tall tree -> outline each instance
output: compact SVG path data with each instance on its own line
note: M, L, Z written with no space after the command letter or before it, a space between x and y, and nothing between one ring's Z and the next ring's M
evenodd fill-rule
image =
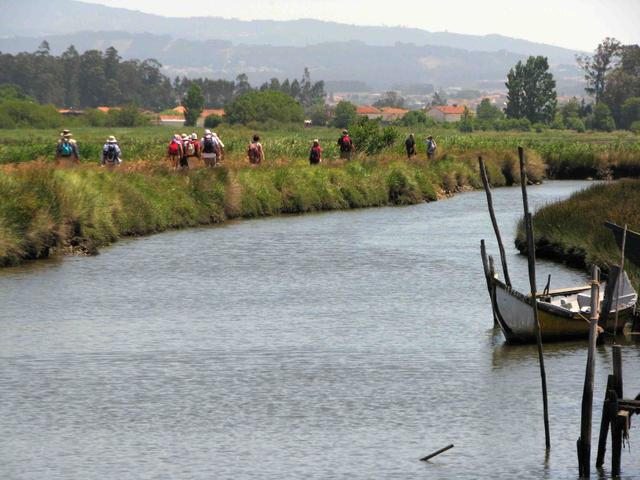
M193 83L189 88L185 96L182 101L182 105L185 109L185 126L195 126L204 108L204 97L199 86Z
M357 110L356 106L349 102L342 99L335 107L333 123L335 127L342 128L347 128L357 120L357 116L356 114Z
M488 98L483 98L476 110L476 116L478 120L490 121L499 119L503 117L503 114L500 109L493 105Z
M506 87L508 91L507 96L507 105L505 111L507 117L518 119L526 118L533 123L539 122L550 123L553 119L557 104L557 95L555 89L556 83L549 71L549 65L546 57L539 56L535 57L531 56L524 65L520 60L510 71L507 77Z
M244 74L239 74L236 78L234 92L235 97L241 96L251 91L252 88L248 80L248 75Z
M596 103L600 102L606 89L607 74L615 67L621 50L621 43L614 38L606 37L598 46L593 56L577 56L576 58L579 65L584 70L587 83L586 91L595 98Z

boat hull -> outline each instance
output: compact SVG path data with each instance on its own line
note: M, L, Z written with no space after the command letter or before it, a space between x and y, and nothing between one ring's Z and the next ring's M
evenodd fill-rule
M530 298L510 288L498 280L494 278L492 282L492 294L496 316L506 340L511 343L529 343L536 342L536 329L532 306ZM583 314L569 312L538 300L538 314L542 339L544 341L558 341L583 338L589 338L589 319ZM627 320L631 315L633 308L620 309L617 328L618 332L622 331ZM613 331L615 324L614 314L610 314L607 319L606 330Z

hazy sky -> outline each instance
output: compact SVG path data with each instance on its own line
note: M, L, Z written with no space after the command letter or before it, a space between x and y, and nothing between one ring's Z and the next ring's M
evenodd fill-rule
M302 18L311 18L365 25L411 26L433 31L447 31L460 33L481 34L497 33L513 37L590 51L606 36L613 36L625 43L640 43L640 0L394 0L224 0L181 0L177 2L161 2L157 0L83 0L89 3L98 3L168 16L218 16L243 19L271 19L282 20Z

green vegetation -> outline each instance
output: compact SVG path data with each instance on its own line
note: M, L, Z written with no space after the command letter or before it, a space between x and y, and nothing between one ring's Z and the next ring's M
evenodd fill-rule
M409 162L382 159L376 160L353 161L343 166L310 166L302 162L286 165L273 165L260 168L244 168L196 169L183 174L176 174L163 165L146 165L142 162L113 171L85 166L73 169L58 169L46 164L32 163L5 169L0 175L0 265L13 265L27 259L43 258L64 251L91 253L125 235L141 235L174 228L222 222L228 218L248 217L336 209L409 204L436 199L439 195L467 187L480 185L474 162L446 160L435 164L417 161ZM506 182L497 165L489 161L489 170L493 184L500 185Z
M263 123L269 121L282 123L297 122L302 122L304 117L303 107L290 96L280 92L266 90L264 91L253 91L240 96L225 106L225 117L228 122L232 124L248 124L252 122L259 122Z
M520 61L510 71L507 76L507 105L505 111L507 117L511 119L527 119L532 123L550 123L553 119L557 104L555 87L556 83L549 71L549 65L546 57L539 56L535 57L530 56L524 64Z
M198 119L204 108L205 99L200 88L197 84L192 84L185 95L182 100L182 105L185 110L184 114L185 120L185 126L192 127L196 125Z
M595 264L607 270L607 265L619 264L620 254L612 233L602 225L607 221L611 221L619 225L627 224L634 231L640 231L640 180L623 180L615 183L597 184L583 191L574 194L569 199L548 205L537 212L533 218L536 249L538 256L560 260L575 266L582 267ZM636 288L640 290L640 269L628 264L626 268L630 274ZM516 244L521 251L526 250L525 237L522 224L518 229Z

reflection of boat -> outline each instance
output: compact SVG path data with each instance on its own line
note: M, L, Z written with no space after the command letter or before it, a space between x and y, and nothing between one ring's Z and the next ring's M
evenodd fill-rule
M589 336L591 292L591 286L583 286L557 290L548 290L536 295L541 334L544 341L564 340L574 338L585 338ZM489 276L491 298L497 320L507 341L515 343L536 342L535 323L530 295L525 295L506 285L493 274L486 272ZM622 330L626 320L632 313L638 296L624 272L619 290L617 306L619 318L618 331ZM616 301L614 297L612 304L613 308L607 316L606 331L613 331ZM605 288L604 283L600 290L601 301L604 297Z
M625 255L627 259L636 265L640 267L640 234L631 230L627 230L625 244ZM605 226L613 232L618 248L622 249L622 242L624 234L624 228L610 222L605 222Z

